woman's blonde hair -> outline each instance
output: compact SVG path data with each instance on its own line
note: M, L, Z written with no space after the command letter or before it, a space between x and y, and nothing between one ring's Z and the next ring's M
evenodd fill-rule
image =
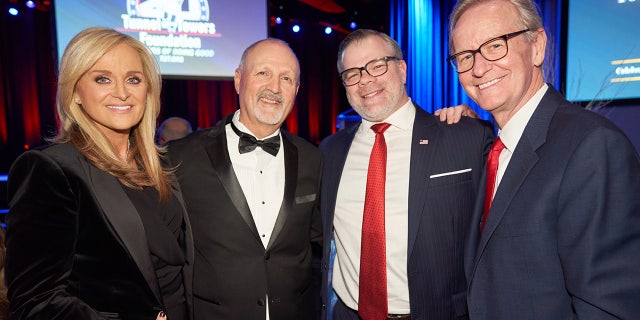
M163 169L160 160L163 149L156 146L154 140L156 122L160 109L160 96L162 81L158 65L152 54L144 44L130 36L109 28L93 27L79 32L69 43L65 50L60 63L58 79L56 104L59 127L57 135L50 140L57 143L71 142L97 167L113 175L123 184L131 188L153 187L157 189L162 199L166 199L171 195L169 170ZM138 52L143 66L143 76L147 86L146 106L140 122L131 128L129 141L130 147L126 163L120 160L113 146L82 107L74 101L74 95L78 81L104 54L120 44L126 44ZM126 165L134 160L137 168Z

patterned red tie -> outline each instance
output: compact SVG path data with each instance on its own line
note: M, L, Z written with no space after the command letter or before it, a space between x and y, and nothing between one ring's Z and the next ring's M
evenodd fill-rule
M498 137L494 142L487 160L487 174L485 194L484 209L481 224L481 232L484 228L488 217L489 210L491 206L493 197L493 193L495 188L496 178L499 161L500 154L505 147L500 138Z
M371 153L368 171L363 219L359 282L359 294L358 313L363 320L377 320L386 319L388 310L386 264L385 231L385 196L386 162L387 151L384 132L391 125L387 123L378 123L370 128L377 134Z

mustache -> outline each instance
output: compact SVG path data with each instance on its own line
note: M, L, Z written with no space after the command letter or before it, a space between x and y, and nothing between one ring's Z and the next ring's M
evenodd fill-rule
M277 101L279 103L283 103L284 99L283 99L282 95L274 93L268 90L263 90L258 94L258 98L265 98L271 100Z

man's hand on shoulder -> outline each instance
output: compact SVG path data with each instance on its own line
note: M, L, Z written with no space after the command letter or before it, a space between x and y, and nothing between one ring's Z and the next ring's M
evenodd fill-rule
M440 118L440 121L445 121L449 124L458 123L462 116L473 118L479 118L479 116L472 108L465 104L461 104L453 107L446 107L435 111L434 114Z

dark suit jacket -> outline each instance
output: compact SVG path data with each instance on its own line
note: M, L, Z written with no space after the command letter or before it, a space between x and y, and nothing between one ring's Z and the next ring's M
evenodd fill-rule
M463 117L458 124L448 125L416 106L416 112L411 150L410 170L408 213L408 260L407 265L411 315L412 320L433 319L465 319L467 314L465 298L466 289L463 264L464 240L468 230L486 154L493 138L493 130L487 122ZM337 194L342 172L351 143L360 123L325 139L320 147L325 159L322 188L322 210L324 238L323 283L323 297L326 305L329 281L328 276L330 241L333 237L333 220ZM470 172L433 178L429 176L471 168ZM428 139L428 144L420 144L421 139Z
M495 195L484 231L480 234L477 224L482 214L482 196L478 197L468 251L465 258L469 287L468 300L471 319L595 319L640 319L640 161L634 148L621 131L604 118L567 102L556 90L550 87L529 121L511 159Z
M25 152L15 161L10 171L8 184L10 208L7 218L7 253L6 276L12 319L154 319L161 309L161 295L141 219L134 206L115 177L95 167L70 143ZM193 250L189 221L185 213L185 234L188 262L183 273L188 302L190 305ZM182 199L176 183L174 194L182 204Z
M180 166L177 174L193 226L196 254L194 269L194 309L196 320L221 319L265 319L265 295L269 296L270 318L274 320L292 320L309 319L312 313L311 276L312 241L321 242L320 216L317 207L321 168L321 157L317 148L304 140L282 130L285 171L285 183L284 198L268 247L264 248L245 197L235 174L228 153L225 129L226 121L215 127L196 132L183 139L169 143L170 162Z

